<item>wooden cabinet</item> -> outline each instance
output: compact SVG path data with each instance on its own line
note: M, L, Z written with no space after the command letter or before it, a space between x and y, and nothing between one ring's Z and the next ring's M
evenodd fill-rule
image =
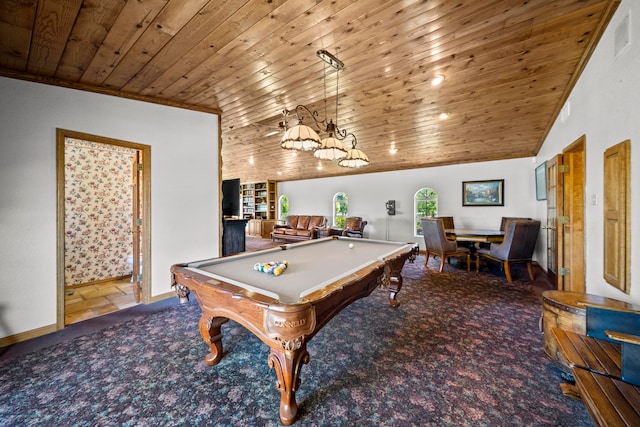
M248 183L241 184L242 202L242 210L243 218L250 220L247 227L247 234L253 236L265 238L269 238L276 222L277 188L277 182L273 181L264 181L266 182Z
M265 181L267 182L249 183L245 183L241 184L242 200L242 214L244 219L263 219L276 220L277 190L277 182L273 181Z
M266 238L270 238L275 224L277 220L271 219L253 219L249 221L247 229L247 234L252 236Z
M223 222L223 243L222 248L223 256L239 253L245 251L245 230L248 220L242 219L225 219Z

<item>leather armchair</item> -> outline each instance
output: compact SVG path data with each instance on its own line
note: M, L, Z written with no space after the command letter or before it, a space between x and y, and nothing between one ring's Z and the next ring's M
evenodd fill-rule
M502 264L504 268L505 274L508 282L512 284L512 277L510 269L510 265L514 263L526 263L529 276L532 281L534 279L532 267L532 256L536 245L540 227L540 221L533 220L512 219L506 222L506 227L505 236L503 242L498 244L492 242L489 249L481 248L477 250L476 266L476 270L479 270L480 258L485 258Z
M348 237L352 237L363 238L364 227L369 223L360 217L350 217L345 219L345 224L344 228L333 228L333 227L328 230L328 235L339 235Z
M467 269L470 270L470 248L460 247L459 248L456 241L447 239L444 229L444 221L439 218L422 218L421 220L423 235L425 242L426 249L425 264L427 266L430 255L436 256L440 256L441 260L439 271L442 272L444 269L445 260L453 256L466 256L467 262Z

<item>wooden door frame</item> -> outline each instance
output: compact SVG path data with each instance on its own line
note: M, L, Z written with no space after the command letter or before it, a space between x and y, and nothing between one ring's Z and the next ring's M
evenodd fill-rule
M582 135L562 151L562 165L565 170L562 174L562 189L563 209L562 216L569 218L569 224L558 224L561 236L561 248L562 258L558 260L558 265L569 269L569 282L566 281L567 276L559 276L558 285L561 290L577 292L585 292L584 250L585 246L584 241L585 195L584 191L586 174L586 136Z
M142 253L141 246L141 233L142 227L141 218L141 208L143 204L140 197L144 194L140 184L143 182L142 175L142 151L136 150L132 165L132 188L133 192L132 207L133 214L131 227L133 244L132 253L132 277L131 281L133 285L133 290L136 303L140 303L142 298L141 283L140 281L142 272L141 267L142 266L140 257Z
M107 145L112 145L134 149L142 153L142 231L141 235L142 263L144 267L141 287L143 303L147 304L151 302L151 208L150 190L151 170L150 164L151 154L151 146L79 132L57 128L56 133L56 273L57 293L56 316L56 329L63 329L65 325L65 254L64 250L65 234L65 138L72 138L95 142Z
M562 165L562 155L558 154L547 161L547 190L548 194L546 214L547 214L547 222L544 228L547 232L547 275L552 284L558 289L561 289L560 284L560 280L557 271L560 265L559 260L563 258L562 251L562 235L558 229L559 224L558 217L563 212L562 197L562 174L558 171ZM550 199L553 203L554 215L550 218L549 211ZM553 191L548 190L551 188L550 182L554 184ZM550 268L551 265L555 266L555 271ZM555 256L553 260L549 259L551 255ZM553 252L550 248L552 244L554 248Z

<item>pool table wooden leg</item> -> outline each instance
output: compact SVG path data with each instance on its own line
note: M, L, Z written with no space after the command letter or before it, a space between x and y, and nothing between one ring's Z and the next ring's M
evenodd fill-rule
M309 354L306 349L306 343L302 342L299 348L291 351L286 351L279 348L270 347L271 351L268 360L269 367L275 369L277 377L277 381L276 385L281 394L280 413L281 422L285 425L290 425L295 421L298 409L295 397L295 393L300 384L300 373L303 364L309 363Z
M401 304L396 298L402 287L403 281L401 273L404 264L404 260L402 263L387 263L384 268L384 273L377 279L383 281L380 285L386 285L387 290L389 293L389 301L391 306L397 307Z
M209 346L211 351L205 358L205 363L210 366L216 365L221 359L223 355L222 337L221 326L229 320L223 317L218 317L212 318L205 313L201 317L199 323L199 329L202 337Z
M402 276L400 275L391 277L387 286L387 289L389 293L389 299L390 305L394 307L398 307L401 303L395 299L402 286Z

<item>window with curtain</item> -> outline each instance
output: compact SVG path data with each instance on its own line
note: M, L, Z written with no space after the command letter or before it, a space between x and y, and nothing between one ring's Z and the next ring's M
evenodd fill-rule
M289 203L288 196L284 195L281 195L278 199L278 219L282 221L286 221L287 218L289 213Z
M438 210L438 197L436 192L430 188L421 188L414 194L414 236L423 236L421 222L421 218L428 217L437 216Z
M344 227L345 220L348 215L348 196L344 193L340 192L334 195L333 202L333 226L340 228Z

